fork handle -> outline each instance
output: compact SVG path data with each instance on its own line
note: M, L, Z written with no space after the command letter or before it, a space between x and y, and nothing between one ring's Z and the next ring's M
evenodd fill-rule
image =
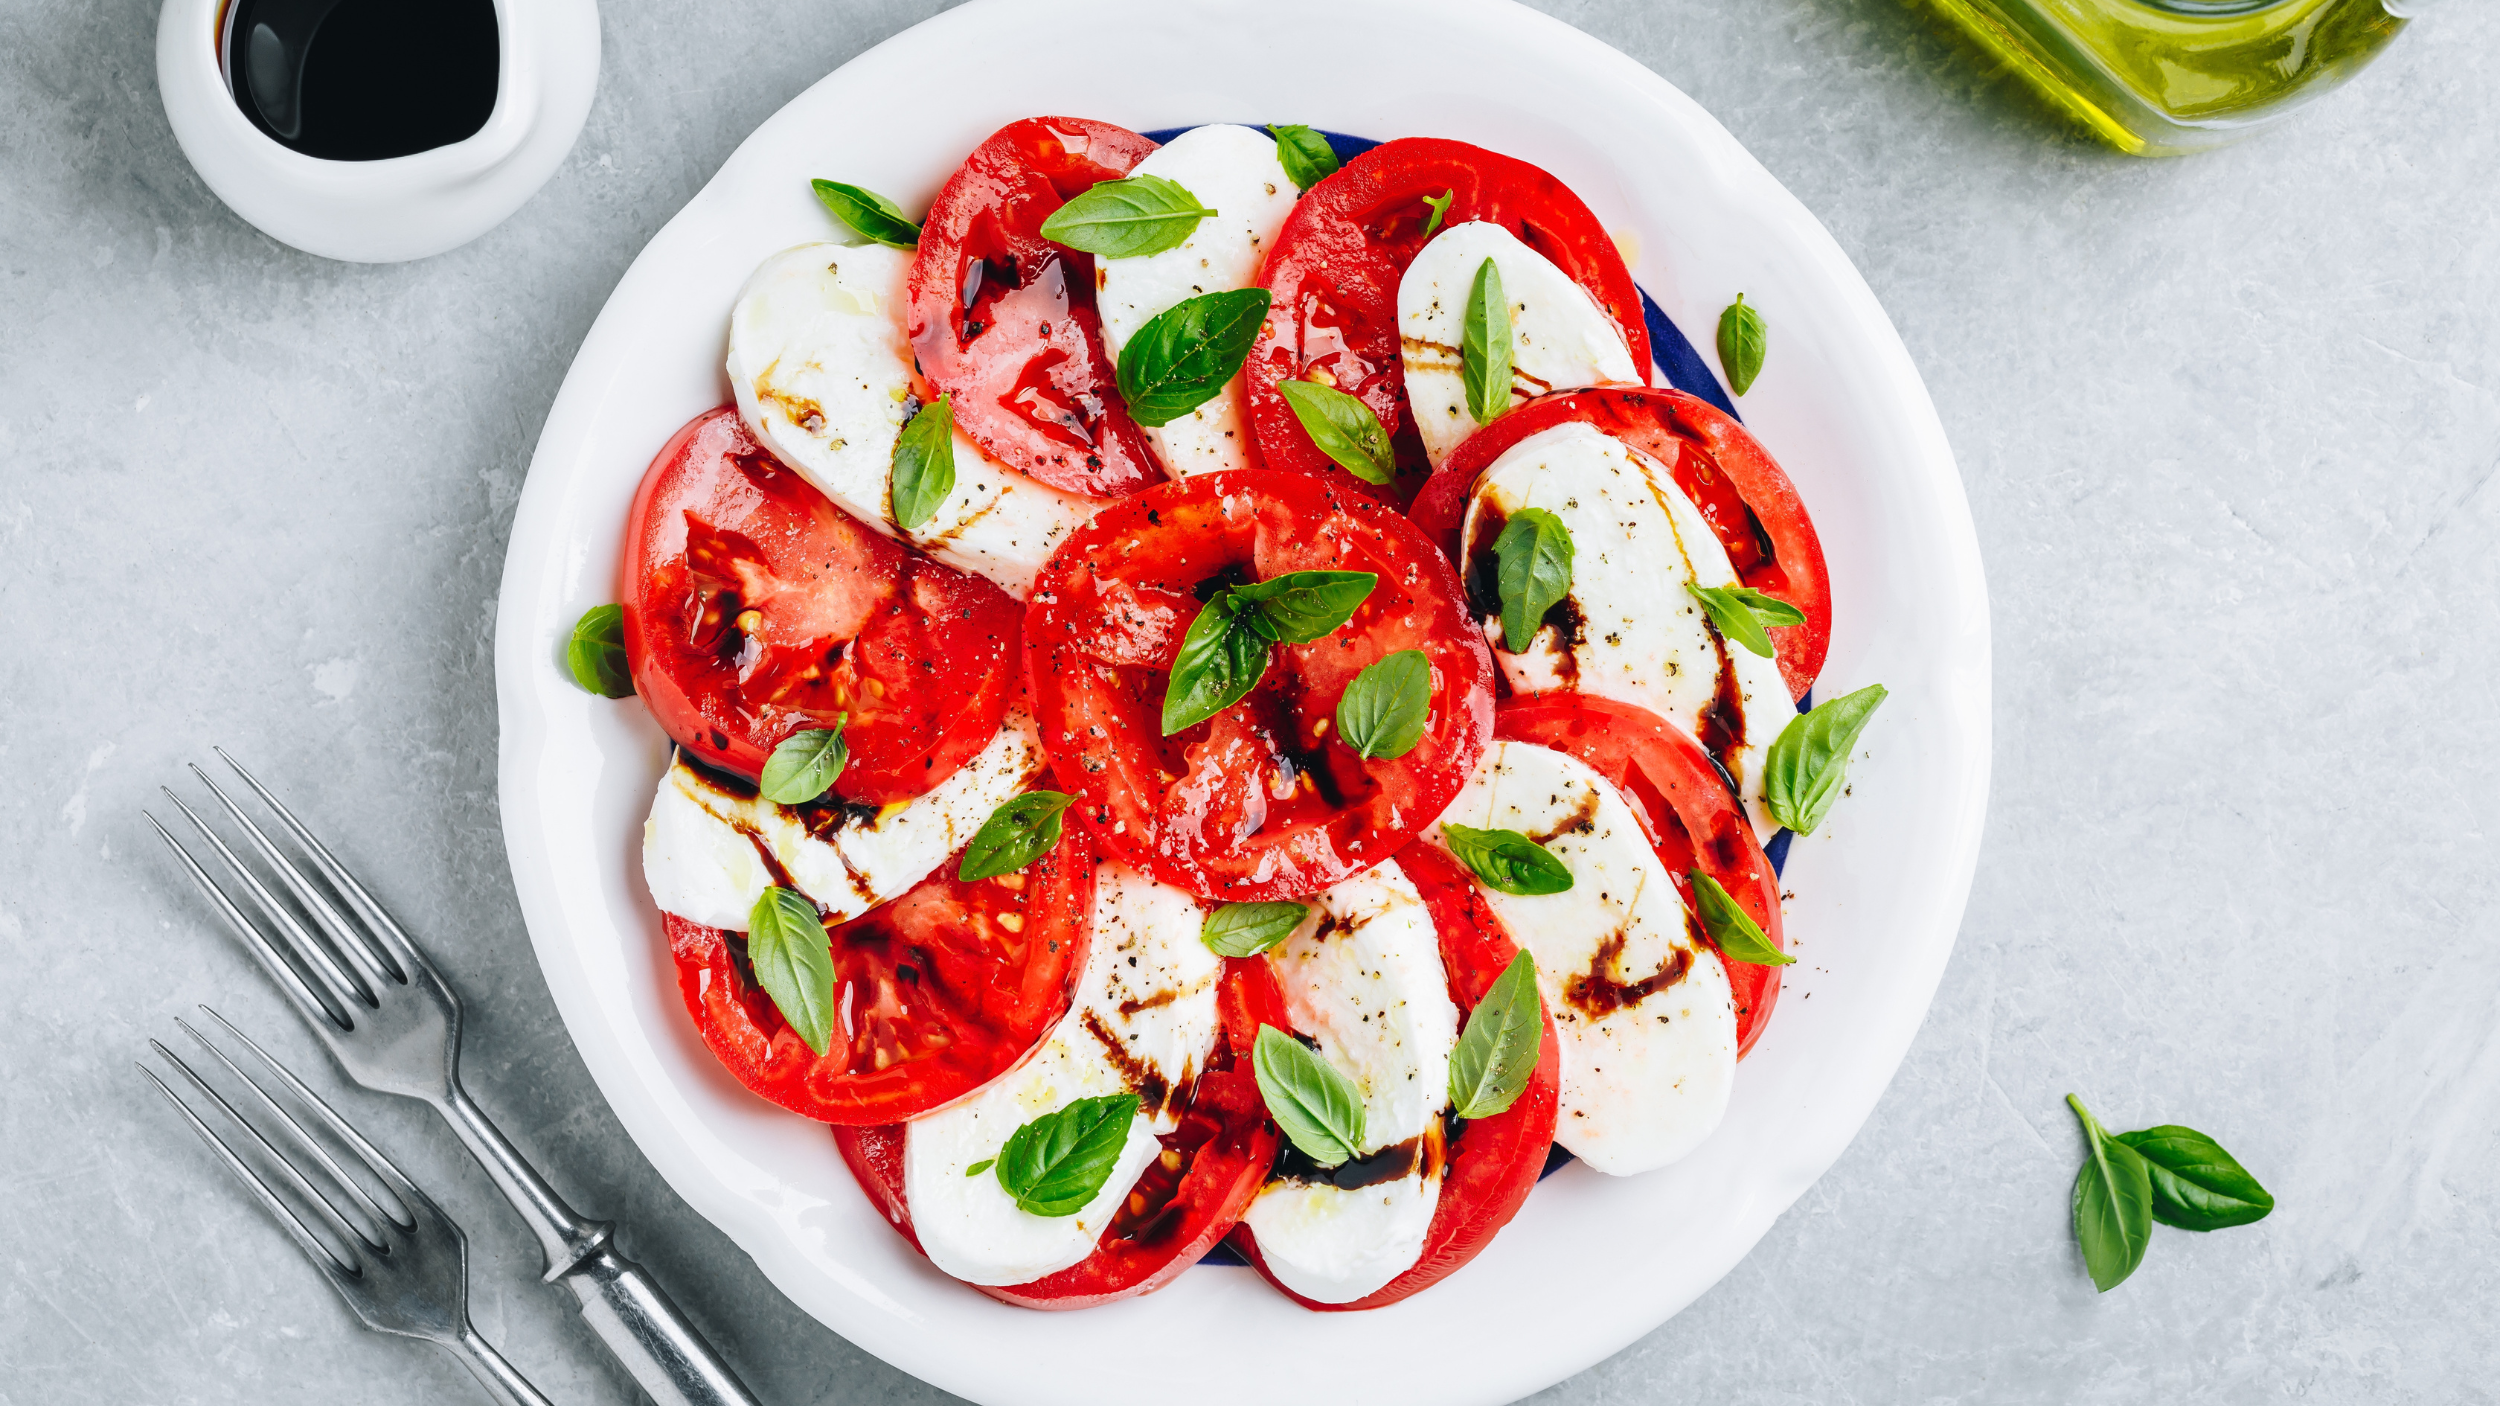
M507 1359L472 1328L464 1323L457 1337L443 1344L474 1376L499 1406L553 1406Z

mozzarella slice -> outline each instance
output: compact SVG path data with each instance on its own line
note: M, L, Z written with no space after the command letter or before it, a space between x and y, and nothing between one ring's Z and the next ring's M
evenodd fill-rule
M1566 754L1524 743L1495 741L1441 822L1523 832L1571 870L1573 886L1560 894L1524 896L1484 891L1515 940L1535 957L1539 989L1558 1026L1563 1081L1555 1140L1598 1171L1622 1176L1669 1164L1692 1150L1718 1126L1727 1106L1736 1064L1735 1011L1726 971L1716 952L1694 938L1685 906L1625 799L1593 769ZM1446 844L1437 824L1426 838Z
M960 432L953 437L955 488L928 520L905 532L891 516L892 458L899 433L913 411L913 358L903 331L911 253L883 245L802 244L766 260L743 287L732 311L727 368L744 422L757 439L846 512L880 532L910 541L951 566L985 576L1021 599L1028 596L1034 576L1060 541L1092 515L1099 502L1048 487L1000 465Z
M1097 300L1105 344L1114 358L1150 319L1195 295L1255 286L1265 254L1299 194L1279 162L1273 139L1250 127L1220 124L1197 127L1150 153L1130 173L1174 180L1217 214L1203 218L1182 244L1149 256L1096 259ZM1242 411L1242 382L1238 374L1220 394L1188 415L1145 431L1168 474L1177 479L1200 473L1247 467L1248 433Z
M1088 953L1071 1010L1026 1062L951 1107L909 1123L904 1154L905 1195L922 1249L938 1268L969 1283L1019 1285L1073 1265L1088 1257L1140 1175L1163 1153L1157 1138L1178 1128L1174 1099L1205 1066L1218 1031L1217 990L1223 964L1200 940L1202 913L1194 897L1109 861L1099 867ZM1142 1100L1118 1160L1100 1192L1072 1216L1042 1217L1019 1208L992 1171L970 1176L965 1169L996 1156L1017 1128L1078 1099L1136 1091Z
M1732 672L1737 708L1717 721L1737 739L1720 754L1759 833L1766 838L1778 829L1762 802L1763 762L1774 739L1798 716L1775 660L1716 638L1686 582L1719 588L1738 581L1721 543L1666 467L1588 424L1573 421L1522 439L1488 466L1471 492L1461 533L1471 562L1490 550L1508 518L1523 508L1541 508L1560 518L1574 542L1573 578L1562 625L1542 624L1523 655L1506 653L1498 615L1483 621L1495 657L1516 693L1575 690L1642 707L1697 737L1710 736L1704 718L1718 705L1723 671Z
M1556 389L1645 380L1646 368L1636 367L1619 326L1581 286L1550 261L1496 223L1472 221L1447 228L1420 251L1399 284L1398 309L1408 401L1429 460L1436 468L1456 445L1479 426L1468 408L1462 373L1463 324L1478 272L1488 257L1495 262L1512 315L1513 399L1524 399Z
M1272 1180L1253 1201L1245 1217L1269 1271L1291 1291L1323 1304L1353 1302L1383 1287L1418 1261L1438 1201L1442 1174L1442 1116L1448 1110L1448 1062L1460 1030L1431 917L1410 880L1392 862L1337 885L1311 901L1316 911L1303 927L1267 955L1295 1028L1318 1041L1320 1055L1361 1089L1366 1116L1363 1158L1403 1148L1404 1166L1376 1184L1342 1188L1332 1181Z
M1035 723L1028 712L1016 707L991 743L960 769L924 795L891 807L784 807L698 771L680 756L662 778L644 831L643 868L647 885L661 910L706 926L744 931L754 902L769 885L789 883L817 903L831 921L843 921L911 888L964 845L1000 805L1022 793L1046 764Z

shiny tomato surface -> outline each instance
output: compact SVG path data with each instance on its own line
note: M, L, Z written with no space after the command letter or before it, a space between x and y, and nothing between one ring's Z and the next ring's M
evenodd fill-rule
M621 595L628 659L636 690L669 736L706 764L754 781L774 747L795 732L841 723L850 758L832 789L844 799L876 805L917 796L945 779L993 738L1015 693L1023 608L992 583L937 563L853 520L751 438L732 406L698 416L668 442L645 475L629 516Z
M1277 899L1313 894L1396 853L1455 797L1491 731L1493 666L1452 567L1409 521L1376 500L1313 477L1244 469L1163 485L1109 507L1064 542L1037 580L1027 621L1028 679L1054 773L1110 851L1161 880L1215 901ZM1312 643L1275 645L1259 687L1213 718L1165 738L1160 718L1170 670L1185 632L1215 590L1304 570L1372 571L1379 583L1342 628ZM1360 671L1396 651L1421 650L1432 666L1428 721L1419 744L1400 757L1365 760L1337 736L1334 711Z

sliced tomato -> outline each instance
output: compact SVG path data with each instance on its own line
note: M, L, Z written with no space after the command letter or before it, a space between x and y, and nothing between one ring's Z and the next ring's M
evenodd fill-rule
M850 756L833 792L867 805L910 799L944 780L993 738L1015 694L1023 608L989 581L946 567L860 525L753 440L730 405L690 421L662 450L643 479L629 515L621 594L628 661L637 691L668 735L706 764L754 781L774 747L796 731L842 724Z
M1444 1170L1440 1195L1417 1262L1377 1292L1346 1304L1319 1303L1292 1293L1268 1271L1249 1225L1237 1226L1232 1242L1272 1285L1307 1308L1322 1311L1370 1310L1401 1300L1441 1280L1473 1259L1514 1216L1543 1171L1558 1115L1561 1053L1557 1031L1549 1012L1538 1061L1526 1088L1508 1109L1489 1118L1456 1122L1444 1148ZM1471 1012L1519 951L1469 873L1437 847L1417 843L1400 852L1394 861L1415 885L1435 925L1452 1000L1463 1015Z
M1690 736L1644 709L1591 695L1543 694L1504 701L1497 711L1495 734L1499 739L1540 745L1573 756L1604 776L1628 799L1661 863L1670 873L1689 914L1695 912L1688 875L1696 867L1719 883L1763 930L1773 945L1784 950L1778 875L1758 843L1752 827L1709 754ZM1754 1045L1770 1016L1780 990L1779 967L1724 959L1734 998L1740 1059ZM1709 939L1695 918L1692 930L1700 941Z
M1791 480L1758 441L1727 413L1686 392L1661 388L1609 387L1556 392L1512 409L1459 444L1417 496L1410 514L1455 561L1466 500L1483 471L1516 443L1561 423L1584 422L1663 463L1712 527L1743 584L1789 602L1806 615L1804 624L1769 630L1785 680L1796 700L1808 693L1828 653L1831 624L1830 585L1818 534Z
M1289 898L1319 891L1394 854L1457 795L1491 732L1492 664L1453 569L1408 521L1381 503L1312 477L1246 470L1205 475L1152 489L1108 508L1064 542L1038 577L1028 618L1028 676L1053 770L1113 853L1165 882L1220 901ZM1242 702L1167 739L1160 714L1173 658L1203 599L1224 586L1305 570L1370 571L1380 580L1343 628L1311 644L1275 646L1263 680ZM1422 650L1432 669L1430 712L1421 741L1401 757L1365 760L1337 737L1333 718L1341 696L1362 670L1395 651Z
M1193 1265L1233 1227L1273 1163L1279 1135L1268 1118L1246 1055L1261 1024L1284 1025L1282 999L1263 961L1228 959L1219 997L1221 1032L1208 1066L1186 1094L1177 1130L1161 1139L1164 1154L1145 1172L1087 1260L1022 1286L978 1286L981 1293L1018 1306L1054 1310L1083 1308L1154 1291ZM835 1128L836 1147L870 1199L917 1249L902 1173L907 1125Z
M951 393L956 426L996 458L1042 483L1074 493L1104 497L1128 494L1164 477L1141 429L1131 420L1117 389L1116 363L1102 342L1092 256L1048 241L1039 231L1043 222L1069 199L1102 181L1122 177L1157 144L1111 123L1044 116L1011 123L977 146L932 202L910 273L908 335L923 373L939 390Z
M743 935L664 915L681 994L709 1049L742 1084L764 1098L810 1118L837 1124L881 1124L916 1116L962 1097L1019 1063L1066 1011L1082 964L1093 909L1094 849L1082 825L1068 826L1059 845L1021 873L968 883L958 880L956 856L905 894L829 931L838 1021L826 1054L811 1051L753 976Z
M1639 293L1612 238L1578 196L1552 175L1526 162L1457 141L1411 137L1384 143L1357 156L1306 192L1282 227L1261 273L1273 300L1268 321L1245 366L1245 386L1254 442L1267 467L1327 476L1364 493L1409 497L1425 465L1406 404L1396 297L1404 273L1424 244L1435 213L1425 198L1451 197L1439 228L1471 221L1499 223L1586 288L1622 331L1636 366L1649 373L1649 340ZM1314 447L1277 387L1292 378L1319 380L1361 398L1401 444L1401 495L1360 482Z

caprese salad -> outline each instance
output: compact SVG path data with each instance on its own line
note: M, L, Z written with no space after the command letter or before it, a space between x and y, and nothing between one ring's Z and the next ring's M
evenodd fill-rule
M1643 301L1614 239L1570 188L1527 162L1450 140L1357 141L1298 127L1202 126L1158 140L1096 120L1015 121L972 150L919 219L860 186L814 183L842 229L764 260L728 310L726 367L736 395L663 446L632 500L619 602L586 615L567 656L586 687L641 698L676 745L645 824L641 861L694 1026L725 1068L756 1095L823 1124L869 1199L935 1268L1010 1304L1075 1309L1152 1291L1224 1245L1311 1309L1377 1308L1460 1270L1512 1218L1559 1149L1605 1175L1635 1176L1685 1157L1717 1127L1788 964L1770 839L1823 820L1881 687L1803 708L1824 661L1834 604L1812 519L1781 467L1729 412L1661 382Z

